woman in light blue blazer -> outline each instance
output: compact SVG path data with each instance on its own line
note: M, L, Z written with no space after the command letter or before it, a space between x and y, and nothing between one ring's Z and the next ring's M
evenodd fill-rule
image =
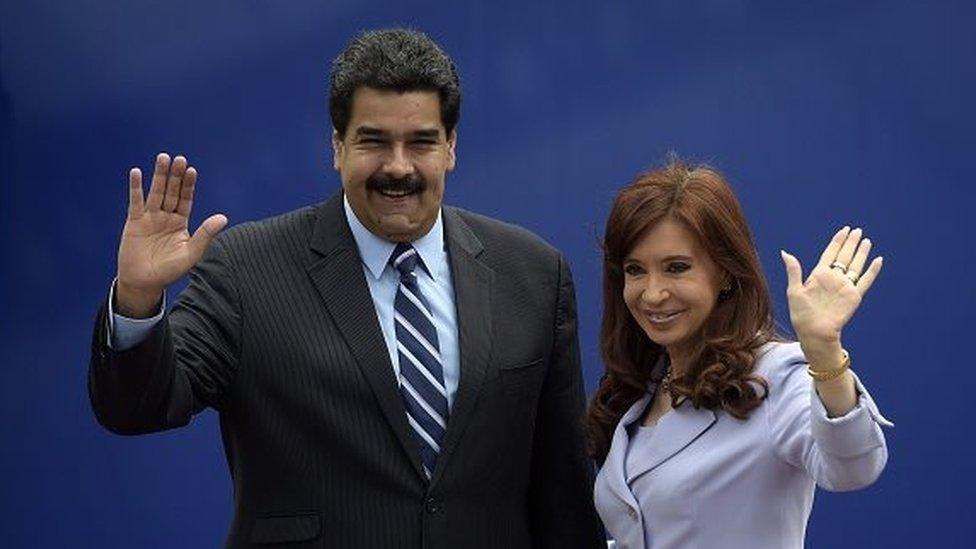
M595 484L595 504L617 549L666 548L802 548L816 484L831 491L856 490L876 481L888 458L881 425L890 426L851 368L852 356L842 345L841 333L882 268L880 256L868 262L872 243L859 230L845 227L835 234L805 281L797 258L782 251L787 276L790 317L799 342L789 343L777 335L769 296L756 251L739 203L720 173L706 167L690 167L678 161L642 176L619 193L608 220L604 242L604 312L600 341L606 372L588 410L587 424L591 455L602 465Z

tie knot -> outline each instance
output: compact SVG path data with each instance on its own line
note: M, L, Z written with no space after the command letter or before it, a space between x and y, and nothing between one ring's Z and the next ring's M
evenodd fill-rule
M414 247L409 243L402 243L398 243L389 260L390 264L403 276L411 274L415 270L418 260L418 254Z

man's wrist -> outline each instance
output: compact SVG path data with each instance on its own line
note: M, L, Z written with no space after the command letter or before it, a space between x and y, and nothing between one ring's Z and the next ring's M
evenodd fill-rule
M148 290L133 288L118 279L114 294L115 301L113 305L114 312L125 317L136 319L143 319L153 317L158 311L162 298L164 289Z

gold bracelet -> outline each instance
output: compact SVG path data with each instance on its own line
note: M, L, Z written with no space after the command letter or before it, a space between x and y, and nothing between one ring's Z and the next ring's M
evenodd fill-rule
M839 368L827 371L815 370L808 365L807 372L815 381L820 382L829 381L837 378L850 368L851 362L849 353L844 349L842 349L842 362Z

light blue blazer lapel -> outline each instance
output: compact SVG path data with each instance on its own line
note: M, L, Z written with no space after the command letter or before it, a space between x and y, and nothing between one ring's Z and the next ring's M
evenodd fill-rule
M629 436L626 426L637 420L651 399L651 394L646 394L628 409L616 426L612 439L610 451L601 471L606 477L607 486L611 492L629 506L635 510L639 509L639 504L627 484L625 463L629 442Z
M653 470L679 453L690 445L716 423L717 417L714 411L706 409L695 409L690 402L685 402L677 408L672 410L661 417L654 429L650 446L647 453L638 458L639 467L634 470L633 478Z

